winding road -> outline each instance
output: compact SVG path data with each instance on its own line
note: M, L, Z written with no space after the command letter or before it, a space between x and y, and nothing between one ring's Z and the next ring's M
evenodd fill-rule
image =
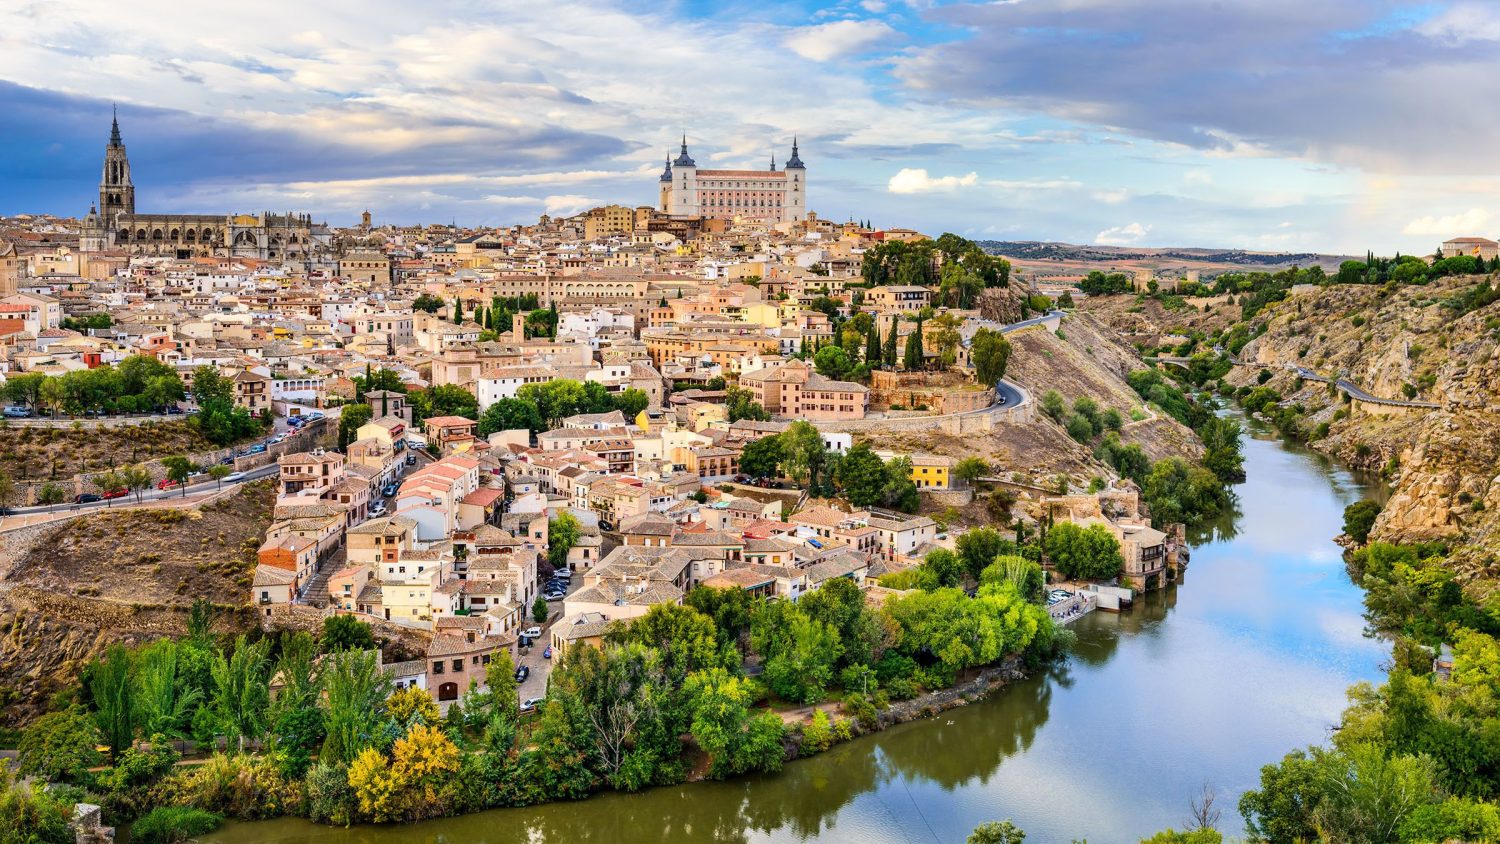
M1432 409L1442 408L1440 403L1386 398L1373 395L1358 385L1344 378L1330 378L1305 367L1282 363L1282 368L1295 372L1300 378L1325 383L1334 383L1336 388L1358 401L1387 406ZM1148 362L1172 364L1184 367L1191 366L1191 359L1182 357L1150 356L1142 359ZM1261 366L1261 364L1241 361L1231 357L1229 362L1235 366Z
M133 494L127 497L110 501L104 500L80 504L70 503L53 506L40 505L10 508L7 514L16 516L65 512L77 512L118 506L125 507L139 503ZM217 490L219 483L204 475L203 480L190 483L185 490L180 488L142 490L139 497L140 502L155 500ZM233 481L223 481L225 485L239 484L277 475L280 467L274 462L245 472L243 477Z

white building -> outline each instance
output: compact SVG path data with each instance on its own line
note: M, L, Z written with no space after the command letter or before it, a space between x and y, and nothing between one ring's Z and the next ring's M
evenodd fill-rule
M679 156L674 160L669 158L660 179L660 195L659 210L670 215L722 219L742 218L771 224L806 220L806 169L800 158L795 140L792 147L792 152L783 169L777 170L773 156L769 170L700 170L688 152L684 136Z

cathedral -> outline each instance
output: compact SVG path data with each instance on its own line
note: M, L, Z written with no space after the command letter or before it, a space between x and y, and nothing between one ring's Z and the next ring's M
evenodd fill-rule
M685 136L678 157L674 160L668 155L665 169L660 178L660 210L670 215L732 220L737 218L773 224L806 221L806 169L800 157L797 142L793 141L791 155L786 161L783 169L778 170L773 156L768 170L728 170L698 169L688 150Z
M333 236L325 223L314 223L308 214L229 214L225 215L137 214L135 208L135 194L129 162L116 115L105 154L97 207L92 207L84 220L80 250L96 252L119 248L132 254L184 258L204 256L253 258L261 260L312 264L333 260Z

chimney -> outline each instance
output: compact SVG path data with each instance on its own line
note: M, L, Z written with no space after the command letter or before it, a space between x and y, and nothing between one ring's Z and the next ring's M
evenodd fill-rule
M512 326L513 339L515 343L521 343L525 341L525 321L526 315L521 313L513 314L513 328Z

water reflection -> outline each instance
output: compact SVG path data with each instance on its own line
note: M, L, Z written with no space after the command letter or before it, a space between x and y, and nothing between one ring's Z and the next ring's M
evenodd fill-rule
M1384 491L1306 451L1266 439L1264 427L1251 421L1245 443L1247 476L1231 513L1204 530L1180 585L1141 598L1128 614L1095 613L1077 622L1078 645L1070 660L1020 682L983 702L895 728L787 766L780 774L724 783L703 783L630 795L603 795L578 803L505 810L405 827L328 829L297 820L229 826L204 840L223 842L387 843L416 841L509 844L544 842L860 842L961 841L975 824L1010 816L1036 841L1132 841L1163 827L1183 824L1188 799L1206 780L1221 792L1226 832L1235 834L1239 822L1232 809L1239 792L1254 785L1259 767L1297 746L1321 740L1342 708L1349 683L1376 678L1385 647L1362 636L1361 602L1330 539L1339 532L1345 504Z

